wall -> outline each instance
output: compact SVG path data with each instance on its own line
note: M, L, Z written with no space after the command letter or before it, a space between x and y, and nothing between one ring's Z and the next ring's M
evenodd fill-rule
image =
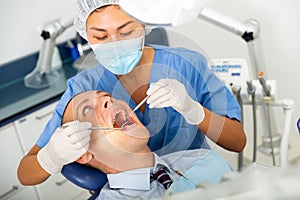
M42 39L40 36L42 28L44 24L57 18L63 17L74 13L76 0L70 0L30 0L22 1L16 0L11 0L7 1L1 1L0 6L0 24L1 28L0 39L0 65L38 51L41 47L42 43ZM62 36L57 39L57 43L76 36L73 28L69 28Z

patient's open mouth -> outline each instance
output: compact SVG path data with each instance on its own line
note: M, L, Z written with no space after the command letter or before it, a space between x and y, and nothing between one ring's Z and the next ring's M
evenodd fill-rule
M117 111L114 115L113 122L113 127L116 128L126 129L132 125L135 124L135 121L134 121L126 110L121 110Z

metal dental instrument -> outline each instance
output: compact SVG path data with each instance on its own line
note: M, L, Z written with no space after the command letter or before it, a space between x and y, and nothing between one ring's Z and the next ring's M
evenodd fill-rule
M146 96L133 110L133 112L134 112L142 106L147 100L150 96L150 95Z
M92 126L94 127L90 127L89 130L120 130L123 128L116 128L106 127L96 126ZM62 128L64 129L68 127L69 126L63 125L59 127Z
M137 109L138 109L149 99L151 95L147 95L133 110L134 113ZM158 91L158 90L162 88L158 88L158 89L154 91L154 93ZM168 85L164 85L161 87L165 87Z
M172 170L177 174L180 176L184 177L186 180L189 180L189 178L185 176L185 175L181 170L177 169L169 168Z
M193 181L184 174L184 172L183 172L179 169L169 168L172 170L178 175L182 177L191 183L196 186L200 185L193 182Z
M123 128L118 128L104 127L94 126L88 129L91 130L120 130Z

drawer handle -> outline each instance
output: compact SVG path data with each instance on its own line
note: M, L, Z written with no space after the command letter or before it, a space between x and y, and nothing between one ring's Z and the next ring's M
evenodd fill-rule
M34 117L37 119L38 120L44 119L43 118L48 116L52 114L53 111L49 111L51 112L48 112L42 115Z
M56 185L60 186L64 184L69 180L66 179L60 182L56 182Z
M13 185L11 190L10 190L6 192L0 196L0 199L3 199L14 192L18 190L18 186Z

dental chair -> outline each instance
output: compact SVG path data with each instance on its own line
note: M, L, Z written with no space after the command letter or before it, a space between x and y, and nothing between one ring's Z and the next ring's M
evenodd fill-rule
M102 187L107 183L107 175L102 172L98 170L88 166L80 164L76 162L74 162L64 166L61 173L68 180L74 184L82 188L89 190L92 195L88 200L94 200L98 196L100 192ZM161 28L154 28L145 38L145 43L148 44L157 44L162 45L169 46L169 43L165 29Z

